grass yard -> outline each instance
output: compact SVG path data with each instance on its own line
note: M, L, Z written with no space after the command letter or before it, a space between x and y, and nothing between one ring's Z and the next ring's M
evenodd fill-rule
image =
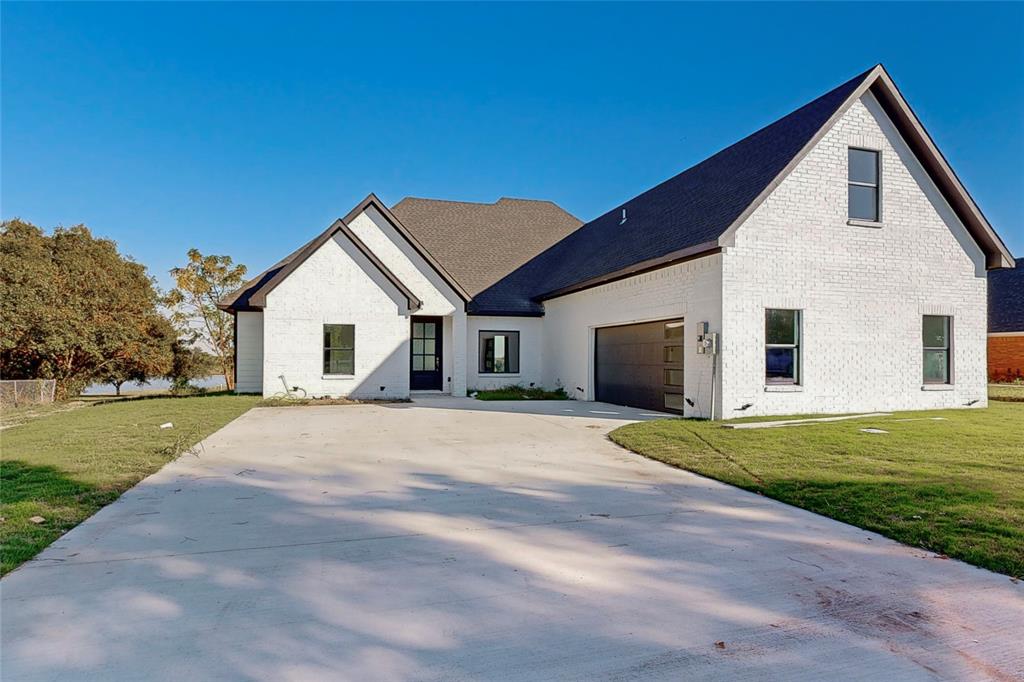
M497 389L469 391L474 394L477 400L491 401L508 400L568 400L569 396L562 387L554 390L548 390L541 387L525 387L518 384Z
M0 437L0 546L0 573L7 573L36 554L74 526L114 500L127 489L259 402L257 397L223 395L150 398L91 405L61 412L58 406L46 414L4 429ZM38 525L28 520L35 515L46 519ZM173 422L172 429L159 429L160 423Z
M994 400L1016 402L1024 402L1024 383L1018 383L1014 384L989 384L989 396L990 400Z
M720 423L692 420L662 420L626 425L611 433L611 440L640 454L843 521L912 545L1016 577L1024 577L1024 403L990 402L989 408L896 414L892 416L778 428L736 430L723 428ZM888 434L862 433L865 427L884 429Z

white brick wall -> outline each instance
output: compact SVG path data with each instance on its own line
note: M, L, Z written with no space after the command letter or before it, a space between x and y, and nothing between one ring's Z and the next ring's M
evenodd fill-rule
M697 406L685 408L687 417L710 415L711 358L696 353L697 322L707 321L722 337L716 412L727 418L741 415L919 409L986 404L985 364L986 284L983 255L869 93L851 108L732 237L724 252L547 301L545 318L467 317L461 300L384 218L372 208L352 221L351 228L425 304L418 314L444 316L444 371L452 394L513 383L562 386L576 398L593 399L594 338L597 327L680 317L685 319L684 392ZM409 314L402 296L344 239L329 242L270 294L263 317L263 377L254 368L259 314L239 314L239 387L261 384L268 395L280 391L280 373L314 395L407 396ZM795 308L803 311L802 384L796 392L764 390L764 308ZM850 145L878 149L882 155L882 227L855 226L847 223L847 150ZM921 316L925 314L953 315L953 386L948 390L922 390ZM479 330L520 330L520 374L513 377L481 376L477 370ZM321 325L334 322L356 324L356 376L344 380L322 377Z
M371 207L351 222L350 227L356 234L393 273L423 301L423 307L415 315L450 316L444 320L445 340L443 355L445 390L455 395L465 395L467 374L466 355L467 350L465 305L460 297L375 208ZM447 383L449 376L453 381Z
M312 255L268 294L263 316L262 391L268 397L284 389L280 377L283 373L289 385L302 386L310 396L377 398L407 397L409 393L409 348L410 320L405 297L343 236L336 236ZM373 207L352 220L350 227L397 278L424 302L415 315L443 316L443 367L448 391L464 396L466 376L466 317L461 299ZM323 375L322 329L324 324L355 324L355 374L349 378ZM239 346L247 346L240 336Z
M870 93L848 111L735 234L735 243L723 256L723 398L726 418L739 415L921 409L986 404L985 364L986 282L982 255ZM799 392L766 392L764 382L764 308L794 308L803 310L803 385ZM882 150L882 228L847 225L847 150L850 145ZM922 391L921 316L930 313L954 316L954 390ZM753 403L744 413L735 409L745 403Z
M684 395L694 401L696 408L686 407L685 416L710 416L711 364L709 356L696 354L697 322L708 321L713 332L719 330L721 319L721 255L712 255L554 299L545 302L544 335L544 384L548 386L561 385L577 399L593 399L594 338L596 327L680 317L684 317Z
M415 315L445 316L464 308L461 299L444 281L415 251L388 221L375 208L371 207L351 221L349 226L357 236L388 268L395 276L422 300L423 306Z
M237 357L236 370L236 391L240 393L263 393L263 312L239 312L236 316L237 332L235 353Z
M269 396L282 390L280 375L285 374L288 384L303 387L310 396L403 397L409 394L409 320L404 297L377 272L345 237L340 235L327 242L268 294L264 313L264 353L263 394ZM346 378L325 377L323 373L323 324L355 324L355 375Z
M468 326L467 384L470 389L487 389L516 384L527 386L531 383L541 385L543 381L543 362L544 346L543 339L544 319L536 317L473 316L467 318ZM520 370L517 374L501 375L479 373L479 333L481 331L518 331L520 335Z

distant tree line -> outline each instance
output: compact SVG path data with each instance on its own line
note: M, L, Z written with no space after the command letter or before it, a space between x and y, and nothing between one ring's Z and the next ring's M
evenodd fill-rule
M112 383L119 394L122 384L166 377L178 391L187 388L192 380L222 372L229 388L233 386L232 319L209 302L241 284L246 267L232 264L228 256L205 256L192 249L187 266L171 271L178 286L164 297L144 266L119 253L115 241L96 237L84 225L54 229L50 235L31 223L16 219L0 222L0 377L7 379L56 379L58 398L76 395L92 382Z

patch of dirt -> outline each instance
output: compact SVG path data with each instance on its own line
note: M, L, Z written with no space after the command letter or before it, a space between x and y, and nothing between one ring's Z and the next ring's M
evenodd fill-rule
M984 675L999 682L1019 682L1020 678L1011 673L1005 672L994 666L978 659L975 657L961 650L957 650L957 654L962 657L971 668Z
M911 634L930 637L932 617L917 604L901 603L899 599L889 596L854 594L845 590L828 587L818 588L815 594L818 605L827 616L840 622L850 629L872 637Z
M38 411L31 408L26 408L13 410L7 409L0 411L0 431L35 420L87 406L89 402L78 400L71 400L56 408L52 408L51 404L41 405Z

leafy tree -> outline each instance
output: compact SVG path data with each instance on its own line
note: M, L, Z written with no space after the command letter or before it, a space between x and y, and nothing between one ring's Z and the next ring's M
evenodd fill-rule
M37 227L18 218L0 223L0 368L5 379L44 378L40 373L43 360L41 353L42 337L49 327L54 307L59 304L58 289L58 268L52 257L52 241Z
M187 389L193 380L211 375L219 368L219 360L214 356L193 346L189 343L180 339L175 341L172 347L172 360L170 368L165 376L171 381L172 391L179 392Z
M84 225L56 229L49 236L32 224L17 219L0 222L0 372L6 378L56 378L59 398L78 393L86 384L109 373L118 362L126 362L151 345L152 330L164 319L158 311L159 294L143 266L119 254L114 241L94 237Z
M130 347L126 348L124 353L116 358L104 368L101 379L106 383L114 384L117 395L121 395L121 385L130 381L145 383L152 377L166 376L173 368L173 348L177 343L176 332L171 322L159 314L142 321L145 328L144 335L132 342Z
M234 390L234 376L233 317L217 308L216 304L220 299L239 288L243 282L247 270L244 265L234 264L230 256L204 255L196 248L188 251L188 265L170 270L177 287L167 295L166 303L173 311L172 320L187 334L190 341L200 340L212 350L229 390Z

